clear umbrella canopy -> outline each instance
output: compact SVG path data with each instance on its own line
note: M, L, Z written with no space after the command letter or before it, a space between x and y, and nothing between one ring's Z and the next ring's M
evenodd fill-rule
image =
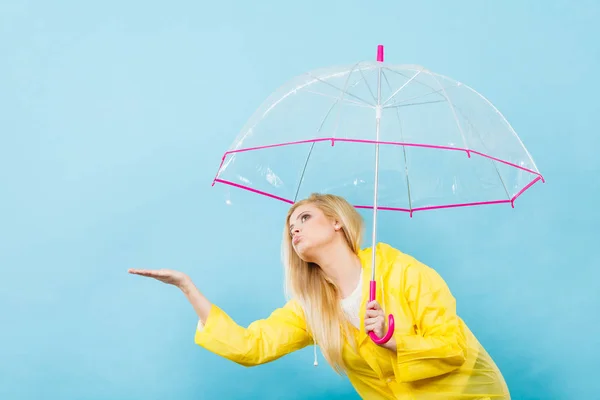
M514 202L527 188L542 178L532 158L512 127L497 109L484 97L466 85L417 65L394 65L376 61L313 70L290 80L273 93L250 118L223 157L215 181L248 190L290 203L316 192L339 194L358 207L372 208L376 189L378 208L412 213L437 208ZM375 165L378 169L377 182L374 173Z

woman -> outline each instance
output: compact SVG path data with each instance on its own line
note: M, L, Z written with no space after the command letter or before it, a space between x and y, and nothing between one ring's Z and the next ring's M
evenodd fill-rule
M510 399L508 389L498 368L461 319L456 315L455 300L443 280L435 271L411 257L383 243L376 244L375 249L361 250L360 245L363 229L363 221L355 208L342 198L332 195L313 194L309 198L293 204L287 215L283 237L282 251L289 301L265 319L255 321L246 328L239 326L221 309L207 300L184 273L168 270L129 270L134 274L152 277L180 288L193 306L199 318L194 342L210 351L245 366L253 366L270 362L313 343L319 346L325 358L338 373L345 373L360 396L369 399ZM381 338L386 331L386 316L389 312L394 315L396 325L392 339L383 345L376 345L367 334L373 330ZM368 302L372 250L376 252L377 301Z

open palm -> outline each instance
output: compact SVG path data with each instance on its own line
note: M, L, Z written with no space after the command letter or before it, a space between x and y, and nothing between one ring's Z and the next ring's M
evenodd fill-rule
M189 279L187 275L179 271L172 270L166 269L150 270L140 269L129 269L128 272L132 274L154 278L158 280L167 284L171 284L179 287Z

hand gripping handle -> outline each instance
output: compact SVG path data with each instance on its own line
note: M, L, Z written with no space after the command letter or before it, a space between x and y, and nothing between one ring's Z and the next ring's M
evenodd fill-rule
M372 331L368 333L373 342L379 345L387 343L391 338L394 332L395 324L393 315L389 313L388 318L388 329L385 335L381 339ZM373 279L370 283L370 301L376 300L376 283Z

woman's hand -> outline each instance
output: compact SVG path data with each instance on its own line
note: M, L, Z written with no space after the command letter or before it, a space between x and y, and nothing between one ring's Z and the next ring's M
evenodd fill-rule
M368 303L364 322L365 326L365 330L367 334L372 331L380 338L384 336L387 331L386 325L387 319L385 313L378 304L375 300ZM392 337L387 343L381 344L381 346L390 350L396 351L396 343L394 338Z
M167 269L152 270L130 269L127 271L132 274L153 278L165 283L173 285L179 288L186 296L193 307L202 323L206 323L212 305L205 296L201 294L192 281L189 276L181 272Z
M368 303L364 322L366 331L368 334L372 330L379 338L383 337L386 331L385 327L386 323L385 313L384 312L375 300Z
M136 269L129 269L128 271L129 273L153 278L165 283L170 284L182 289L191 281L189 277L185 274L181 272L167 269L152 270Z

